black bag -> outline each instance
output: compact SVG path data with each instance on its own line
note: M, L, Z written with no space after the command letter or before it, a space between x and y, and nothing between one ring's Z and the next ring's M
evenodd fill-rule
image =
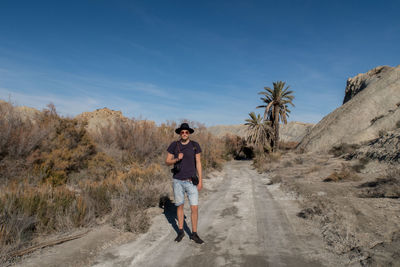
M179 161L175 163L174 162L174 166L171 170L171 172L174 174L172 175L176 175L181 170L180 161ZM180 153L180 151L178 142L177 140L176 144L178 148L178 153Z
M199 177L198 179L197 175L196 175L191 178L192 180L193 185L198 185L199 183Z
M178 171L179 173L181 168L180 167L180 162L176 162L178 163L175 163L173 169L172 167L171 171L174 175L178 173Z

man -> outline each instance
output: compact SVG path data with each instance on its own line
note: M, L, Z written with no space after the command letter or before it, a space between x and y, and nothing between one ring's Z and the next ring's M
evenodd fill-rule
M176 133L180 135L180 140L171 143L167 150L168 152L166 160L167 165L179 164L179 170L173 173L173 187L175 203L177 210L178 224L179 230L175 241L180 242L185 235L183 230L184 218L184 194L187 194L191 208L191 214L192 232L190 239L199 244L205 243L197 234L198 210L198 193L202 188L202 170L200 157L201 149L198 143L189 139L189 135L195 131L186 123L182 123L180 127L175 130ZM195 175L196 177L196 171L199 182L197 186L193 184L192 180Z

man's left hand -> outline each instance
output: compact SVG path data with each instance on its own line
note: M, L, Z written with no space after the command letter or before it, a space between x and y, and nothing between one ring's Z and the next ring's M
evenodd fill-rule
M202 182L198 182L200 183L197 185L198 192L199 191L202 189Z

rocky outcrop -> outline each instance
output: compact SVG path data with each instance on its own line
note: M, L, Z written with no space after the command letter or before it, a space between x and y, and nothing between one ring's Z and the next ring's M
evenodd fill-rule
M352 78L348 78L345 91L345 96L343 102L343 104L347 102L352 98L358 93L364 89L370 84L375 82L381 78L381 77L380 73L388 71L392 67L384 66L379 66L371 70L366 73L363 73L359 74Z
M344 104L326 116L317 124L316 124L304 138L297 148L306 151L327 151L333 146L343 143L352 144L357 144L374 139L386 132L396 129L400 119L400 66L394 67L382 66L384 67L378 67L364 74L360 74L348 80L348 84Z
M118 123L122 122L124 123L128 121L129 119L123 116L122 112L113 110L106 108L101 108L103 109L98 109L92 112L85 112L78 115L76 117L78 120L87 122L87 130L92 133L94 133L105 127L114 127Z
M208 127L207 130L212 134L218 137L222 137L228 134L231 135L236 135L241 137L245 137L246 136L247 126L246 126L242 124L238 125L219 125Z
M298 122L289 122L288 124L280 126L280 140L286 142L300 142L302 139L309 131L313 126L313 124ZM247 125L219 125L217 126L208 127L208 131L217 136L221 137L227 134L238 135L236 136L245 137L247 133Z
M400 126L399 129L394 130L387 133L377 138L370 141L362 146L356 151L348 156L348 158L366 158L383 162L387 163L396 164L400 163Z
M36 121L39 117L41 113L41 111L37 110L37 109L25 106L14 106L10 103L2 100L0 100L0 112L1 116L3 116L11 120L17 120L17 119L25 122L29 121L30 122L35 123Z
M281 125L280 130L280 141L287 142L300 142L304 137L311 129L311 128L315 125L310 123L294 122L289 122L289 123L285 125L285 124Z

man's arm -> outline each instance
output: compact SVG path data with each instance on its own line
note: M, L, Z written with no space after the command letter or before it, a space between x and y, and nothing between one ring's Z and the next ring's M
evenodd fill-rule
M199 181L199 185L198 183L197 187L199 191L202 189L202 172L201 157L201 153L199 153L195 155L196 157L196 167L198 175Z
M170 153L167 153L166 161L165 162L167 166L172 165L176 163L182 159L183 157L183 153L179 153L178 158L174 158L174 155Z
M167 157L166 158L165 163L167 166L175 164L179 159L174 158L174 155L170 153L167 153Z

